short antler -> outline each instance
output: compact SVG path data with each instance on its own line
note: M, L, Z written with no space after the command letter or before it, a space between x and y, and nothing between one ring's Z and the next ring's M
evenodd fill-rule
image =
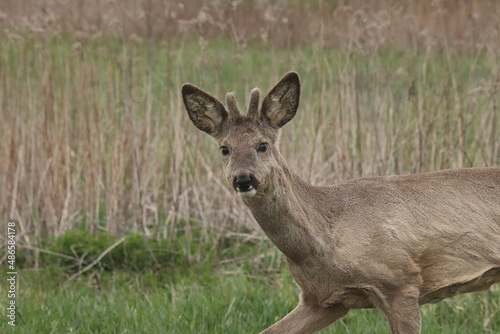
M250 101L247 116L251 118L252 119L257 119L258 117L259 102L260 96L260 90L257 88L253 88L250 94Z
M226 103L229 110L230 117L238 117L240 114L239 107L238 109L237 103L235 98L234 93L227 93L226 96Z

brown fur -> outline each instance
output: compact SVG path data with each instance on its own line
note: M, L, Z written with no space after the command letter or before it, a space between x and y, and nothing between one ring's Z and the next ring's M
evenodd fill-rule
M290 170L276 145L280 128L293 118L298 106L300 87L298 74L290 72L264 97L259 115L258 108L259 90L253 89L248 116L240 115L232 95L228 95L229 112L217 99L193 86L184 84L182 91L184 102L191 119L196 126L214 137L228 154L223 157L225 174L251 210L255 218L272 242L285 254L292 274L301 290L300 303L294 310L262 333L312 333L329 325L352 309L377 307L386 314L392 333L421 333L419 304L439 301L457 294L488 289L494 283L500 281L500 167L449 170L411 175L379 177L354 180L328 187L318 187L307 184Z

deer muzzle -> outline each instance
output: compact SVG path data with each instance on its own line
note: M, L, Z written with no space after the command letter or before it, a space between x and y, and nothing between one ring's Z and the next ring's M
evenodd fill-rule
M237 192L241 196L246 196L250 197L256 194L259 183L253 174L243 174L233 177L233 187Z

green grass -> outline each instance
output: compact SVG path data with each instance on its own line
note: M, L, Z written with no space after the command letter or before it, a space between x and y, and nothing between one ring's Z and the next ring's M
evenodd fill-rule
M182 232L174 240L175 256L165 251L169 246L164 239L160 241L134 234L129 235L82 275L77 274L118 241L122 240L102 232L96 235L85 232L71 231L55 239L46 239L37 262L43 269L33 270L35 252L19 249L16 264L20 269L17 278L16 328L9 326L6 307L9 300L6 292L0 295L0 333L254 333L258 332L280 319L295 307L298 301L298 291L277 249L266 242L242 243L227 239L220 241L218 245L201 241L201 236L195 231L192 244L206 247L205 256L191 260L188 252L182 253L184 241ZM500 328L500 286L495 286L490 293L469 294L446 300L438 304L422 306L423 333L496 333ZM378 310L356 310L321 333L387 333L389 329L385 317ZM1 280L0 291L7 291L7 280Z
M208 333L256 333L278 320L295 307L297 300L297 291L287 270L274 275L254 274L237 271L230 274L221 270L210 272L195 272L176 281L167 276L151 273L133 274L122 271L81 276L77 281L68 282L66 275L53 270L41 271L21 271L18 277L17 325L14 329L7 325L4 306L1 311L0 333ZM423 324L423 333L497 333L500 329L500 290L497 286L491 294L481 293L456 297L437 304L422 306ZM321 333L388 333L389 329L384 316L376 310L356 310ZM2 305L6 299L1 295ZM2 279L2 289L5 284Z

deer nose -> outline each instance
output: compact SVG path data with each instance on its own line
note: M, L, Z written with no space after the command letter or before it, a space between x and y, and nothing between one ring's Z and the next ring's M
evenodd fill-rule
M250 175L242 175L234 178L233 185L234 189L238 191L248 191L252 187L251 183L251 179Z
M236 176L235 176L233 180L233 188L240 194L247 194L251 195L255 194L255 193L257 189L258 183L256 179L253 175L249 174L244 174Z

